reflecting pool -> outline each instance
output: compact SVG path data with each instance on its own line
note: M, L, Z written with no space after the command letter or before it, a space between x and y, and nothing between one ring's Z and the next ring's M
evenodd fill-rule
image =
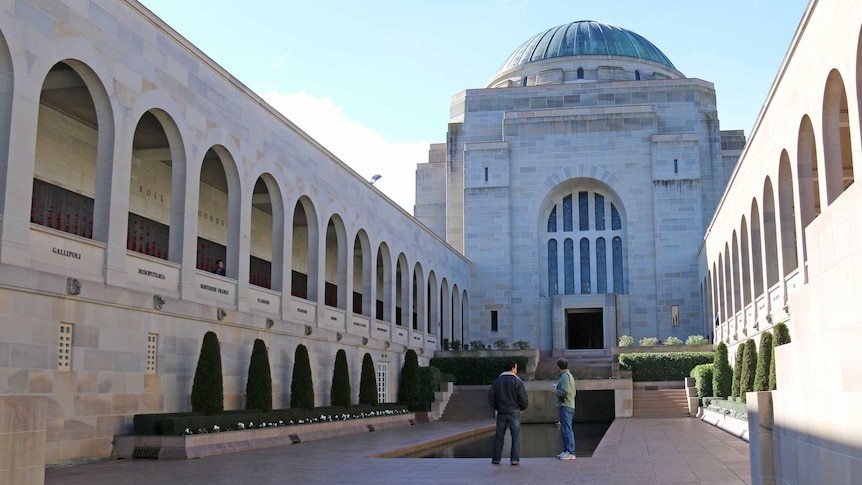
M522 424L521 429L521 458L546 457L554 457L562 451L562 445L560 428L551 422L546 424ZM484 434L434 447L403 456L407 458L490 458L492 453L494 430ZM578 457L591 457L611 423L602 423L574 423L573 428L575 436L575 452ZM511 441L509 433L507 433L502 456L506 459L510 454Z

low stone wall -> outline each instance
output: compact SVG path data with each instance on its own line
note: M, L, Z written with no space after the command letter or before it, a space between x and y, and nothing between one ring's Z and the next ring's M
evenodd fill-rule
M47 397L15 396L0 397L0 483L11 485L40 485L44 483L47 435Z
M700 408L699 414L701 415L701 420L719 428L732 435L749 442L749 423L746 421L704 408Z
M112 458L123 459L143 457L173 460L190 459L267 447L287 445L316 440L393 428L410 426L416 423L416 416L412 413L399 415L319 423L283 426L247 430L178 436L157 436L127 435L115 436Z
M537 380L535 381L526 381L525 385L529 396L529 406L522 419L525 423L554 422L558 416L558 411L555 404L555 395L553 391L554 380ZM587 379L583 380L576 380L576 392L589 391L612 390L614 394L614 417L619 418L631 418L633 413L633 395L631 379Z

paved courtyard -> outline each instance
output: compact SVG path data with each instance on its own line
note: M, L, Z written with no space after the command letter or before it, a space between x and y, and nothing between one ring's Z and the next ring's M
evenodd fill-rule
M403 428L185 461L128 460L49 468L46 472L47 484L184 484L402 484L559 484L750 484L748 443L698 420L690 418L632 419L615 420L592 457L566 462L551 458L522 458L520 467L509 466L504 458L503 465L493 466L488 459L374 458L375 455L440 439L474 429L487 427L491 422L435 422Z

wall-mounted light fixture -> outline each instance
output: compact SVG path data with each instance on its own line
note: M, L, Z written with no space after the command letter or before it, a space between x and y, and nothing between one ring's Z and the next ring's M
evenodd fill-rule
M266 327L267 329L271 329L274 325L274 320L269 318L267 318L266 321Z
M376 181L378 181L381 177L382 179L382 175L378 174L374 174L371 178L369 182L372 185L374 185Z
M156 310L162 310L162 309L165 304L165 299L163 296L159 295L154 295L153 298L153 308Z
M306 336L310 336L312 333L312 327L308 325L306 325L305 328L305 334Z
M227 315L227 311L222 308L218 308L217 311L217 319L220 321L224 319Z

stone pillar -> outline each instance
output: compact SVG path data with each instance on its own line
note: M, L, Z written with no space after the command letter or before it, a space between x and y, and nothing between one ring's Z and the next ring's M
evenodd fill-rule
M773 403L771 392L750 392L746 394L748 413L749 443L752 485L771 485L776 483L774 453L773 429L774 425Z

